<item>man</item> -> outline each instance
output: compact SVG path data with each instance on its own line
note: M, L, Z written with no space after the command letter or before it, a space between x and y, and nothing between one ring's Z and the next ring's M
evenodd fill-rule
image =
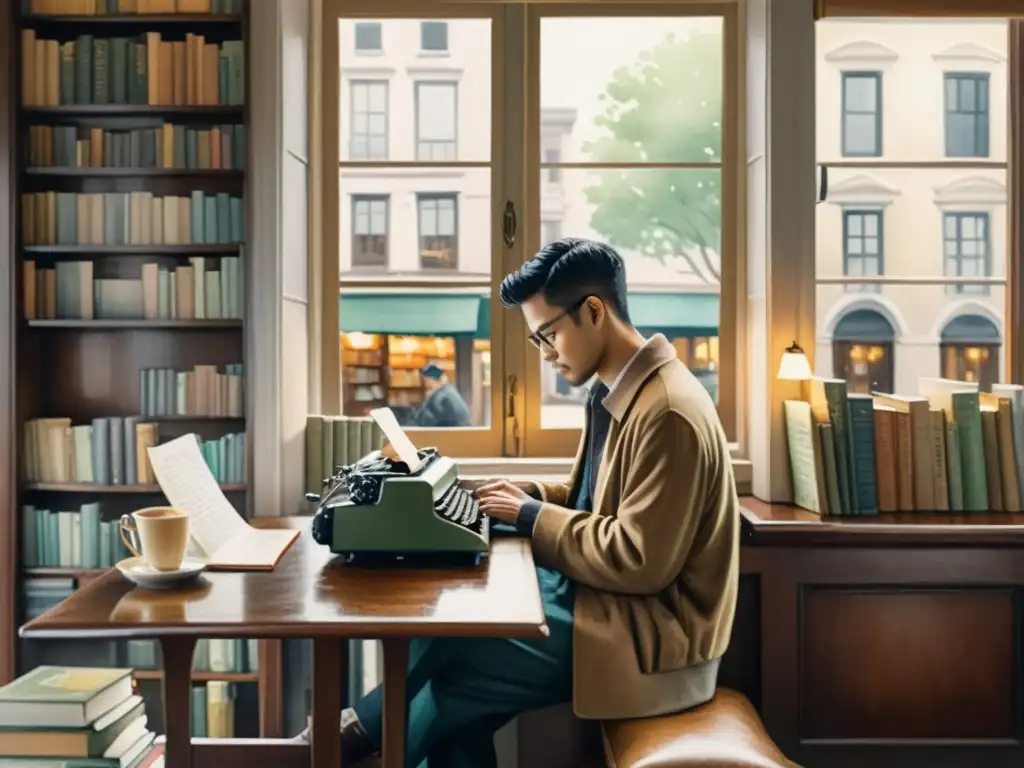
M502 303L521 308L533 342L553 366L575 386L596 378L587 402L586 425L568 484L532 484L533 496L523 487L502 480L477 489L482 511L532 539L550 636L536 640L446 639L413 643L408 679L410 706L407 765L413 767L442 747L444 766L495 767L493 732L521 712L571 700L579 717L603 719L652 716L690 708L712 698L720 659L730 639L738 581L738 503L727 442L710 397L660 334L647 341L629 322L624 263L612 247L570 237L549 244L500 285ZM381 739L381 696L379 688L360 700L343 720L343 745L350 760L374 752Z
M423 379L426 396L416 416L416 426L427 427L466 427L471 425L471 418L469 408L460 393L450 382L444 371L436 363L431 363L420 370Z

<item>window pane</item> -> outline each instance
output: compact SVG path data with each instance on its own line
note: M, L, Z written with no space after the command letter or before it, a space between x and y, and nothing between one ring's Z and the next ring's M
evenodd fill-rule
M676 162L721 160L723 52L721 18L626 18L545 17L541 19L540 55L541 144L547 136L546 122L559 121L570 141L563 155L565 162Z
M816 23L818 162L829 166L828 199L816 207L817 334L815 373L846 378L851 391L887 390L914 396L921 375L984 379L978 352L969 365L960 349L984 347L992 370L1002 371L1005 342L1005 286L927 283L949 277L1005 277L1007 269L1007 175L1005 169L964 162L962 168L946 161L953 149L965 158L978 156L977 147L991 143L991 158L1005 161L1007 22L981 19L826 19ZM843 114L844 87L847 107L865 95L836 75L836 57L853 45L892 51L883 82L886 127L884 156L870 165L844 165L844 149L867 150L877 137L872 115ZM988 85L974 73L942 72L945 64L930 55L964 46L993 51L1000 60L983 64L989 73ZM843 276L877 275L898 277L899 282L880 285L840 281ZM985 103L984 122L975 119Z
M844 118L845 125L844 146L844 152L848 155L877 155L879 151L877 132L877 120L874 115L856 114L846 114Z
M491 182L489 168L434 168L420 174L413 166L394 169L341 169L340 269L341 287L340 305L343 415L360 415L387 402L403 423L411 427L489 426L490 420ZM445 371L450 386L427 401L432 385L419 370L432 361ZM411 278L421 285L408 287Z
M355 49L362 52L369 51L379 51L382 47L382 35L381 24L377 22L371 22L369 23L355 23L354 33Z
M373 22L390 45L371 57L354 48L358 27L367 22L339 19L340 90L339 115L340 160L385 160L393 162L435 161L440 162L486 162L491 159L492 69L491 20L486 18L433 20L391 18ZM423 58L423 51L449 51L453 55ZM370 81L380 84L377 88L360 90L357 84ZM429 80L424 80L424 67L429 66ZM357 124L356 117L365 116L365 122Z
M541 210L554 210L554 193L564 214L555 223L567 234L606 241L618 249L626 263L630 320L647 336L663 332L717 401L719 368L718 343L721 262L720 249L721 211L719 169L564 169L561 191L541 182ZM555 369L542 361L542 398L541 425L544 429L582 427L584 415L581 405L585 393L559 384Z
M448 47L448 26L446 22L421 22L421 39L420 46L423 51L447 51Z
M847 75L844 79L846 92L845 97L846 108L848 112L865 113L875 114L878 110L877 95L877 79L873 76L857 76Z

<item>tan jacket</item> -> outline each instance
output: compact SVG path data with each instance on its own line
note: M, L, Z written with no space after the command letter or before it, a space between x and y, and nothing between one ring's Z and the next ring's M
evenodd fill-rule
M533 546L539 564L553 566L577 583L574 616L574 710L579 717L608 719L651 716L685 709L708 700L713 696L719 660L729 643L737 597L740 517L739 504L727 441L712 400L663 335L657 334L636 354L603 401L612 418L596 481L592 514L566 508L582 468L588 430L584 431L568 484L536 484L543 503L534 527Z

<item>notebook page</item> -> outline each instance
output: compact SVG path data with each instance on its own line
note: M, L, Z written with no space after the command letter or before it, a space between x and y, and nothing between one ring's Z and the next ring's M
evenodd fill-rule
M413 443L399 424L393 412L388 406L370 410L370 415L380 427L388 441L396 451L401 461L408 465L412 473L420 469L422 462Z
M209 557L233 538L247 533L251 528L226 498L201 454L196 435L187 434L168 442L147 449L154 474L170 505L189 514L191 521L191 534Z

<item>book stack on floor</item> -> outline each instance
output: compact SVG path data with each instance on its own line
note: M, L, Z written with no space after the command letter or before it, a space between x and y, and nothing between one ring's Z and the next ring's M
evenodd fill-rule
M66 667L40 666L0 689L0 768L158 768L163 765L164 741L149 730L144 700L134 692L131 668Z
M1024 513L1024 385L994 384L989 392L981 392L978 383L922 376L916 394L849 394L845 380L815 377L810 381L808 399L785 402L787 439L796 505L824 515L872 515L880 513Z

